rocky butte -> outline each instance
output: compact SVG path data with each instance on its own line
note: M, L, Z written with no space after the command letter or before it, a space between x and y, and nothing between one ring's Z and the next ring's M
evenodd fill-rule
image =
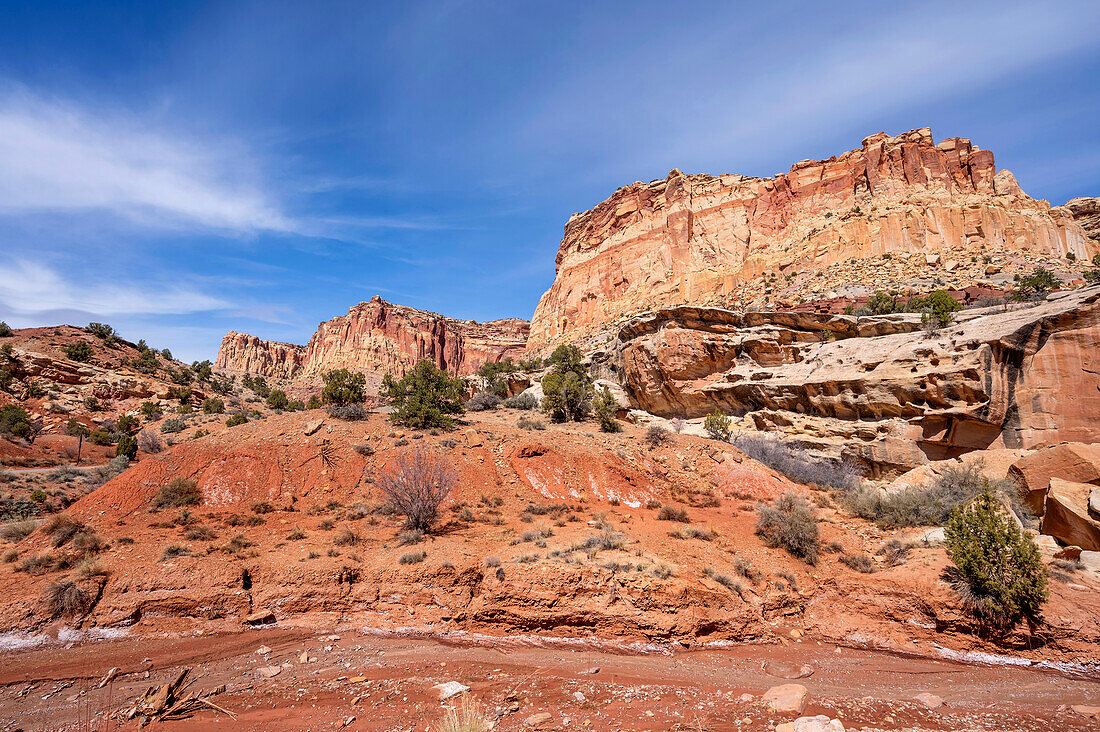
M872 260L894 260L887 279L875 279L873 288L895 283L929 291L938 287L1011 282L1012 273L1040 264L1075 270L1067 255L1081 266L1099 251L1096 199L1077 199L1060 208L1025 195L1009 170L996 170L993 153L958 137L936 143L927 127L893 137L880 132L865 139L860 148L826 160L797 162L788 173L767 179L740 175L688 175L674 169L665 179L623 187L594 209L570 217L557 255L555 281L540 301L532 319L529 348L534 351L579 338L628 316L659 306L694 305L780 309L854 285L865 289L869 273L857 265Z
M377 296L350 308L348 314L322 322L306 346L267 341L246 334L231 332L224 337L214 366L229 373L244 373L282 379L318 377L325 370L344 368L371 373L402 375L421 359L432 360L438 367L458 375L471 375L485 362L523 355L529 327L528 322L518 319L504 319L483 323L446 317L435 313L392 304Z

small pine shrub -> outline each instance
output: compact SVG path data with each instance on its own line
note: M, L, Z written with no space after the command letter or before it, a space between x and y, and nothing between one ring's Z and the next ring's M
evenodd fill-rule
M1012 628L1022 617L1034 622L1040 618L1042 605L1048 598L1047 573L1037 546L1004 511L993 490L986 485L973 501L954 510L945 527L945 546L948 556L958 569L956 587L971 610L984 621L998 628Z
M121 434L116 447L115 456L123 456L131 460L135 459L139 446L136 439L128 434Z
M91 345L84 341L76 341L67 345L64 350L67 357L73 361L82 362L89 362L94 355L94 350Z
M616 419L618 404L607 386L602 386L595 394L592 400L592 413L603 432L614 433L622 431L622 426Z
M210 397L204 400L202 406L202 410L204 414L222 414L225 410L225 403L220 399Z
M226 420L226 424L228 427L232 427L245 424L249 421L247 417L244 413L238 413L231 416Z

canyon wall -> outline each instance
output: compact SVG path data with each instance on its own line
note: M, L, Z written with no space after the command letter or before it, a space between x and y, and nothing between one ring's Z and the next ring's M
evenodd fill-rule
M1019 305L962 311L954 323L935 333L926 333L917 314L860 317L799 312L745 312L686 306L658 309L628 321L594 361L621 382L633 406L664 417L700 417L716 409L734 416L738 429L772 431L825 454L863 465L870 475L892 475L932 461L986 448L1033 448L1069 441L1100 443L1100 285L1060 294L1037 306Z
M540 300L531 323L530 351L578 338L652 307L683 305L777 308L829 295L828 290L850 285L867 289L918 280L917 289L955 288L1010 282L1012 274L1038 264L1081 269L1100 247L1082 226L1094 216L1096 199L1075 199L1072 206L1054 208L1023 193L1010 172L996 170L993 154L958 137L935 143L927 127L894 137L881 133L865 138L861 148L824 161L800 161L787 173L768 179L736 175L688 175L674 169L666 179L623 187L593 209L570 217L557 256L556 280ZM889 281L868 282L850 263L873 259L889 260L900 269Z
M485 361L496 361L507 356L517 358L524 354L529 323L518 319L505 319L481 323L450 318L434 313L392 304L376 297L350 308L348 314L321 323L306 346L264 341L249 335L231 332L224 337L215 364L217 368L230 373L244 373L282 379L317 377L324 371L340 368L372 373L402 375L423 358L430 360L439 367L457 375L472 375Z

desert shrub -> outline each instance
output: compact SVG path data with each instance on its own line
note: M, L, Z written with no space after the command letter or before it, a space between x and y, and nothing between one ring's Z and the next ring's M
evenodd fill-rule
M118 432L127 433L134 433L138 428L140 423L136 416L127 414L123 414L118 419L115 426Z
M67 514L62 513L51 516L42 527L42 533L49 538L51 546L60 547L67 543L76 535L85 529L85 523Z
M300 528L295 528L295 530L293 531L286 537L288 541L296 541L301 540L306 538L306 534Z
M592 387L588 375L572 371L559 372L555 372L547 375L542 380L543 393L542 408L553 420L558 422L583 420L588 414L591 407Z
M958 569L958 579L955 584L969 608L984 621L996 627L1012 627L1023 617L1031 621L1039 619L1042 605L1048 597L1046 568L1043 563L1037 546L1004 511L1000 500L989 486L985 486L971 502L954 510L945 526L945 546L948 556Z
M387 471L377 477L376 485L391 504L406 516L405 528L430 532L438 516L439 508L457 482L457 475L451 464L422 449L399 453Z
M214 530L209 527L201 525L187 527L183 533L183 537L188 540L199 541L210 541L216 539L218 535Z
M202 492L198 487L196 481L178 476L160 488L154 500L153 505L158 508L179 507L198 505L202 499Z
M353 528L345 528L333 536L333 543L337 546L357 545L360 541L360 535Z
M4 337L4 338L13 336L13 329L4 321L0 321L0 337Z
M94 355L94 350L91 345L84 341L76 341L67 345L64 350L67 357L73 361L82 362L88 362Z
M517 421L517 427L526 430L546 430L546 425L540 419L523 416Z
M141 451L148 453L158 453L163 450L163 445L155 433L148 430L141 430L137 437L138 446Z
M190 550L186 547L179 545L169 545L164 549L160 561L164 561L181 556L190 556Z
M674 538L685 539L699 539L705 541L712 541L717 537L717 533L711 529L688 526L668 534Z
M23 407L15 404L5 404L0 409L0 434L11 435L16 437L31 438L37 431L29 414Z
M26 387L26 398L41 398L45 396L47 392L45 387L41 384L37 382L29 382Z
M902 564L906 559L912 546L897 539L891 539L875 553L883 556L885 562L888 567L893 567Z
M391 409L390 420L394 423L417 429L423 429L432 427L449 428L454 424L454 416L464 413L463 400L465 386L462 380L450 376L427 359L421 361L403 377L396 379L389 373L383 379L382 396L390 401Z
M485 566L488 568L495 568L501 566L501 560L497 557L489 557L485 559Z
M649 446L654 447L667 443L671 438L668 430L659 425L653 425L647 429L644 440Z
M316 394L310 396L306 406L307 409L312 410L320 408L322 404L320 397Z
M495 409L501 405L502 400L497 394L490 392L482 392L477 394L468 401L466 403L465 407L467 411L485 411Z
M615 550L622 549L626 544L626 537L621 533L616 531L609 526L604 526L600 534L591 535L574 548L582 550Z
M907 304L907 309L922 313L922 323L933 329L945 327L951 323L955 313L964 308L960 302L943 290L938 290L932 292L924 298L913 298Z
M23 540L39 526L43 522L31 519L16 521L6 523L0 526L0 538L12 542L18 542Z
M832 462L814 458L804 451L783 441L758 436L742 435L735 438L734 443L738 448L754 459L776 470L796 482L846 490L853 488L859 479L858 474L854 467L845 462Z
M245 424L249 421L246 415L242 411L231 416L226 420L226 424L228 427L232 427Z
M255 514L265 514L273 512L275 509L271 503L265 501L251 504L251 511Z
M205 399L202 404L202 410L204 414L222 414L225 410L225 403L220 399L211 397Z
M352 372L347 369L337 369L323 373L324 387L321 394L321 399L324 403L342 406L362 403L366 397L365 389L366 385L365 375L357 372Z
M109 340L118 336L112 326L103 323L93 322L88 324L86 330L93 335L103 340Z
M607 386L602 386L595 394L592 400L592 413L600 427L601 431L612 433L621 431L622 427L616 418L618 408L618 404Z
M92 599L87 593L71 581L64 581L52 584L44 591L43 600L48 610L53 616L75 617L85 614L92 607Z
M268 394L266 398L266 403L269 408L276 410L286 410L291 402L284 390L276 389L272 389Z
M855 515L874 522L883 528L896 528L916 526L943 526L954 509L972 499L987 485L995 491L1014 492L1014 487L1010 480L991 482L983 476L979 465L973 464L967 467L947 469L928 486L911 486L901 490L889 493L878 488L864 486L848 495L844 502L849 511Z
M724 441L728 441L731 433L731 421L729 417L715 408L714 412L707 416L704 422L704 428L708 435L713 439Z
M14 380L14 375L11 368L5 364L0 364L0 391L8 391Z
M409 552L402 554L398 562L403 565L416 564L422 562L426 557L426 552L422 551Z
M109 461L105 466L99 469L97 477L97 482L101 484L107 482L123 472L129 467L131 462L129 458L125 456L116 456Z
M161 427L161 432L167 434L172 434L180 432L187 428L187 424L181 419L173 418L165 421Z
M91 429L87 438L94 444L104 446L112 444L112 439L111 435L107 430L101 429Z
M812 565L816 563L819 547L817 517L810 503L794 493L787 493L777 499L772 506L760 505L757 509L758 514L756 532L769 547L782 549Z
M873 559L869 556L865 554L853 555L843 554L838 558L842 563L856 571L863 573L873 573L876 569Z
M1022 300L1034 300L1043 298L1051 291L1062 286L1063 282L1056 277L1051 271L1041 267L1035 267L1030 274L1016 274L1013 279L1016 286L1016 298Z
M154 421L160 419L163 415L160 405L155 402L147 401L141 404L139 411L145 419Z
M121 434L116 447L115 456L124 456L131 460L135 459L138 449L138 444L135 438L127 434Z
M877 315L893 313L897 309L897 305L895 301L891 296L884 292L878 291L869 299L865 306L871 313Z
M504 400L503 405L505 408L522 410L532 410L538 407L538 399L532 394L526 392L510 397Z
M401 533L397 536L398 545L401 546L414 545L423 541L425 535L423 531L419 529L412 529Z
M738 581L726 575L716 572L712 567L707 567L702 571L705 576L739 595L743 594L743 585Z
M102 411L104 408L100 401L94 396L89 396L84 401L85 408L89 411L94 412Z
M683 508L666 505L661 507L657 516L658 520L665 520L686 523L690 521L688 514Z
M225 548L228 553L236 554L245 549L253 546L255 543L248 539L241 534L238 534L231 538Z
M102 550L107 547L107 542L101 537L89 528L85 528L73 535L71 542L72 547L78 551L87 554L93 554Z
M370 413L362 404L353 403L344 405L332 404L328 405L326 409L327 413L334 418L346 421L361 421L367 419Z

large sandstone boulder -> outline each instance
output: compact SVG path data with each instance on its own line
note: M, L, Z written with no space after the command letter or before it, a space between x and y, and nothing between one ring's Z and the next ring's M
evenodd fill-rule
M1043 513L1047 489L1053 477L1067 481L1100 485L1100 444L1063 443L1037 451L1018 460L1011 465L1008 473L1024 493L1029 507L1038 514Z
M1100 522L1089 515L1089 505L1090 493L1096 488L1091 485L1051 478L1045 502L1041 531L1068 545L1073 545L1087 551L1100 551Z

